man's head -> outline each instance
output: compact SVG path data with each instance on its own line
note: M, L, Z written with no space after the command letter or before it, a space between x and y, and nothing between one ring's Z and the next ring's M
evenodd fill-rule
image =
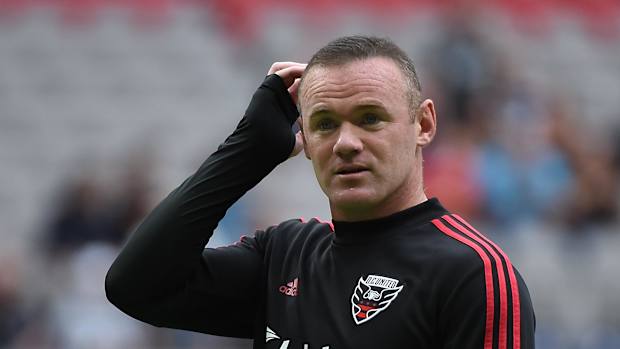
M405 79L405 90L409 98L412 115L414 114L421 101L421 87L413 62L404 51L390 40L382 38L362 36L346 36L332 41L317 51L311 58L306 67L305 73L300 85L300 89L309 71L316 67L335 67L344 65L353 61L366 59L374 57L383 57L391 59L400 69Z
M335 40L317 52L306 67L300 87L298 97L302 117L305 154L311 159L319 184L328 197L334 220L358 220L382 217L414 205L425 200L422 182L422 165L421 148L431 142L435 132L435 113L433 103L429 100L421 101L419 83L411 60L395 45L388 40L363 37L349 37Z

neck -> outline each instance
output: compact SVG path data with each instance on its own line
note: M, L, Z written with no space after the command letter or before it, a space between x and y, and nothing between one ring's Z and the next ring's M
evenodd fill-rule
M348 222L362 221L386 217L411 207L415 206L428 200L424 192L421 184L414 190L401 194L396 198L392 198L383 202L365 207L354 207L349 208L345 207L337 207L330 202L330 207L333 220Z

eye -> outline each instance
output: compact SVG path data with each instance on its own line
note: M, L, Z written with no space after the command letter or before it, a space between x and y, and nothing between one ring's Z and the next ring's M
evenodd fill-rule
M335 123L333 120L329 119L322 119L318 121L316 125L316 128L321 131L325 131L333 129L335 127Z
M380 121L378 116L375 114L371 113L367 113L365 114L364 114L362 119L362 123L366 125L372 125L376 124Z

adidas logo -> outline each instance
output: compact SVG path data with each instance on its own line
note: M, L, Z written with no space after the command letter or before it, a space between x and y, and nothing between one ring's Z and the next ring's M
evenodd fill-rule
M295 278L294 280L290 282L285 285L280 286L279 291L280 292L288 296L296 297L298 294L298 278Z

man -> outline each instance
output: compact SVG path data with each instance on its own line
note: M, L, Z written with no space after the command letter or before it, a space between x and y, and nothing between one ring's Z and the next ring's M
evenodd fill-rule
M236 129L199 169L164 200L133 233L107 275L106 289L109 300L129 315L154 325L193 330L217 335L254 338L254 348L387 348L534 348L534 316L527 287L504 253L459 216L448 213L436 199L427 200L422 187L422 148L432 141L437 126L433 101L421 99L420 86L412 63L405 53L388 40L369 37L343 37L320 49L307 64L275 62ZM243 238L236 245L215 249L203 249L226 209L282 162L302 149L312 162L320 186L329 199L333 222L290 220ZM295 101L299 103L303 130L295 137L290 128L298 117Z

